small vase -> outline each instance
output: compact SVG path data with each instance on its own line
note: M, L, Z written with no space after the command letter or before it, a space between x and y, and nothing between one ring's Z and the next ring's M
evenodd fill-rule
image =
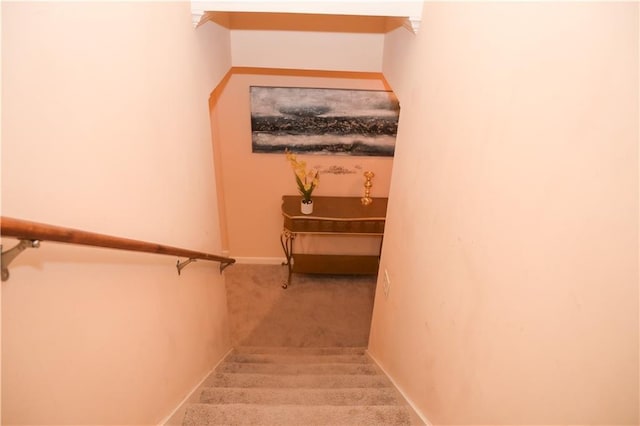
M304 198L301 202L301 212L304 214L311 214L313 211L313 200L304 200Z

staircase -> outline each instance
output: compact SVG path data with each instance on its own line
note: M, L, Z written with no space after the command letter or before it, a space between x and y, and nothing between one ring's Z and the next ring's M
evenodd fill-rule
M187 405L183 426L252 424L257 425L404 425L423 424L387 378L365 353L364 348L240 348L231 353L206 380L198 402Z

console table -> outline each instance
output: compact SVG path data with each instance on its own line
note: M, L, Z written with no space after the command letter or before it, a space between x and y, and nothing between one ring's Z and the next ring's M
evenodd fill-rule
M307 273L332 274L358 274L362 275L377 274L379 265L380 252L376 255L305 254L299 253L294 253L294 241L297 234L325 234L382 236L384 232L387 204L387 198L373 198L373 202L366 206L362 204L359 197L335 197L321 196L313 197L314 205L312 214L302 214L300 210L301 196L282 196L282 212L284 219L284 225L281 237L281 244L286 257L286 262L282 264L288 266L288 276L282 287L286 289L291 282L292 272Z

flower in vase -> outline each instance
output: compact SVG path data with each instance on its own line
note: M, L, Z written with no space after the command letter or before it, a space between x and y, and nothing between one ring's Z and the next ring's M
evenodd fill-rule
M297 160L296 155L287 150L285 151L286 157L292 167L298 188L299 193L302 194L303 202L308 203L311 201L311 196L314 189L318 186L319 180L319 171L315 169L307 170L306 161Z

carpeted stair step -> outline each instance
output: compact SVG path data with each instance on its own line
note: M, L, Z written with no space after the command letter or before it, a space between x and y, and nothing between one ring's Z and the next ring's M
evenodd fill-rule
M370 364L346 363L322 363L318 364L306 363L293 363L289 364L277 363L253 363L231 362L225 362L220 365L216 371L223 373L252 374L277 374L290 375L294 374L298 375L303 374L341 374L350 375L354 374L367 375L374 375L378 374L377 368Z
M396 405L362 406L337 406L333 405L325 406L274 405L233 404L191 404L187 410L183 426L227 425L255 424L268 425L377 425L411 425L411 415L406 407Z
M297 356L304 355L364 355L366 352L366 348L362 347L280 347L250 347L245 346L234 349L234 353L239 354L258 354L281 355Z
M267 374L248 374L220 373L216 372L204 382L206 387L258 387L305 388L360 388L371 387L375 388L386 387L390 387L391 385L386 376L376 375L361 375L353 374L349 375L333 374L311 374L289 375Z
M232 353L224 360L228 362L247 363L282 363L286 364L297 363L311 363L315 364L324 363L344 363L367 364L371 362L366 355L350 354L318 355L313 354L309 355L291 354L254 354Z
M368 356L363 348L283 348L241 347L233 351L204 382L198 402L187 404L183 425L190 426L255 424L267 426L276 425L383 425L388 426L422 424L390 381Z
M204 388L200 397L200 403L219 404L236 404L240 403L266 405L337 405L396 405L401 403L394 388L353 388L331 389L296 389L293 393L290 389L276 388Z

